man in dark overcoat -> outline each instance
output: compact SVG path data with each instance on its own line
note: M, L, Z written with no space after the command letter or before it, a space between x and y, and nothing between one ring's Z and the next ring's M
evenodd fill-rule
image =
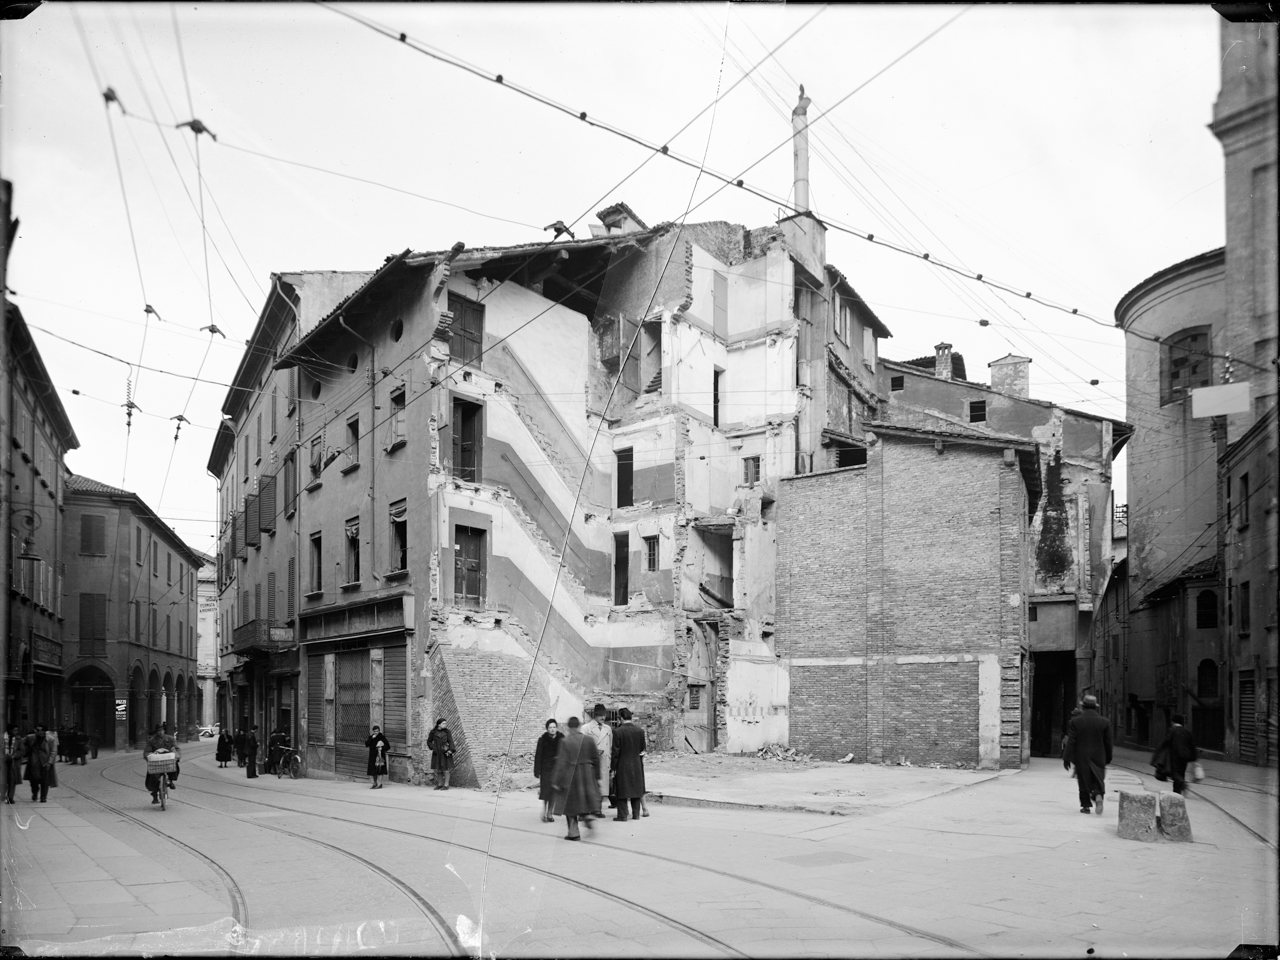
M1096 696L1088 695L1083 698L1081 715L1072 718L1069 723L1066 755L1075 765L1081 812L1088 814L1092 805L1095 814L1102 815L1105 790L1105 768L1112 760L1112 735L1109 721L1098 713Z
M630 802L630 818L639 820L640 814L641 798L645 792L645 784L643 760L646 748L646 738L643 730L632 722L632 712L624 706L619 713L622 723L613 731L612 746L612 768L616 777L616 795L618 802L617 822L628 820L627 800Z
M582 733L580 719L572 716L568 722L568 733L558 749L554 778L556 798L553 814L566 816L568 831L565 839L577 841L581 839L578 823L580 819L586 822L588 829L592 829L594 816L601 805L599 785L601 757L594 740Z

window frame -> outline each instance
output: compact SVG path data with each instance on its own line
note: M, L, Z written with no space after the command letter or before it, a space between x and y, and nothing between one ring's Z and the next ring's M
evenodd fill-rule
M762 472L761 455L743 456L743 481L742 485L752 489L762 482Z
M356 516L345 521L344 526L344 588L350 588L361 583L360 546L360 517Z
M1188 398L1192 390L1200 387L1213 385L1214 381L1212 356L1213 342L1211 325L1198 325L1180 330L1160 342L1160 404L1164 406ZM1192 363L1192 358L1198 354L1200 359L1205 365L1205 373L1193 383L1189 369L1186 384L1177 386L1173 383L1175 362L1181 357L1188 366ZM1204 350L1200 351L1187 346L1185 342L1200 336L1205 336Z
M660 558L660 538L656 535L652 536L644 536L642 539L645 549L645 570L650 573L657 572L659 568Z
M323 593L323 539L322 532L318 531L310 534L310 563L308 583L309 588L303 596L308 597L319 595Z

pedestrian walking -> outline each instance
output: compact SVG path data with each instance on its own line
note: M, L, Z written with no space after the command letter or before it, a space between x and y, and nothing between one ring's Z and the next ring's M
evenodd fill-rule
M568 827L567 840L580 841L579 821L585 822L589 830L593 829L593 822L601 805L599 789L601 758L594 739L583 734L579 717L571 717L568 722L569 732L558 748L553 779L556 797L552 813L566 816Z
M1060 758L1064 763L1064 768L1068 770L1073 778L1077 775L1070 758L1067 754L1068 734L1064 733L1060 746ZM1074 718L1081 715L1083 711L1078 704L1073 710L1070 718Z
M54 762L57 755L55 744L42 724L37 724L33 732L23 740L23 758L26 764L24 778L30 783L32 794L32 802L47 802L48 789L52 786L56 786L56 774L54 768Z
M554 786L553 779L557 754L564 737L559 731L557 721L549 718L545 724L545 733L539 737L536 746L534 760L534 776L539 778L539 798L543 804L541 818L543 822L554 822L554 818L551 814L551 808L554 801Z
M4 733L3 752L4 799L9 804L14 804L17 784L22 778L23 738L19 735L17 724L10 723Z
M171 753L175 755L174 772L165 774L171 789L176 789L179 770L180 750L174 737L168 734L165 725L156 724L146 742L144 749L144 758L159 753ZM147 773L145 781L146 788L151 794L153 804L159 804L160 774Z
M593 719L583 727L583 733L594 741L601 760L601 776L597 793L603 797L611 795L609 777L611 764L613 731L607 722L607 711L603 704L597 703L592 710ZM601 807L594 812L599 818L604 815Z
M1089 813L1092 805L1094 814L1102 815L1105 792L1105 769L1112 761L1112 734L1109 721L1098 713L1096 696L1088 695L1083 698L1081 715L1070 720L1068 726L1067 755L1075 765L1081 813Z
M46 736L50 741L52 749L52 757L59 760L63 759L62 746L62 738L58 729L51 726L46 729Z
M246 778L258 778L257 757L259 746L257 725L253 725L245 738L244 753L244 764L246 768Z
M237 731L234 737L234 747L236 755L238 767L245 767L245 752L247 739L247 735L243 724Z
M225 768L227 763L232 760L233 754L233 739L227 731L221 729L217 741L215 759L219 763L220 767Z
M383 785L378 781L382 777L386 777L388 772L388 759L390 748L390 742L382 733L378 725L373 725L370 737L366 738L365 745L369 751L366 773L374 779L371 789L379 789Z
M1172 725L1162 742L1153 755L1152 762L1157 768L1158 773L1162 768L1172 777L1174 793L1183 794L1186 786L1186 771L1188 764L1198 759L1198 753L1192 734L1185 726L1185 717L1179 713L1172 716Z
M449 782L455 748L453 738L445 718L438 718L435 726L428 735L427 745L431 752L431 769L436 781L435 790L449 790Z
M611 768L613 772L617 802L616 821L625 822L628 818L628 802L630 805L630 818L638 820L641 815L641 800L645 792L644 759L647 744L644 730L632 722L632 712L624 706L619 712L622 723L613 731Z

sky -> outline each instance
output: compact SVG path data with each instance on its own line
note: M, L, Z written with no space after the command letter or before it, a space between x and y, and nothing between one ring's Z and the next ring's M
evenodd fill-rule
M595 211L621 199L647 222L725 220L756 228L776 221L791 193L790 114L802 82L811 101L811 207L829 224L828 255L893 332L880 354L894 360L928 355L944 340L965 357L969 380L988 381L987 363L1012 352L1031 357L1031 396L1124 419L1124 336L1112 326L1115 303L1154 271L1224 243L1222 152L1207 126L1219 85L1218 17L1208 6L640 5L47 4L0 31L0 172L14 184L14 214L21 219L8 279L82 444L66 458L72 471L138 492L196 550L214 551L217 485L205 470L222 403L275 272L318 269L375 270L390 253L549 240L542 226L562 219L584 236ZM870 233L1081 311L1075 316L965 280L837 229ZM781 201L765 200L523 96L514 84L748 184ZM369 29L345 11L479 69L481 78ZM197 117L217 140L175 127ZM128 115L101 95L109 85ZM129 428L123 404L138 404Z

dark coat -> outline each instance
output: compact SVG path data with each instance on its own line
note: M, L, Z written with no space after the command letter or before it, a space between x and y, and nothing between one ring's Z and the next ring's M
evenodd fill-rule
M432 751L431 769L435 771L451 770L455 748L451 731L447 728L437 728L432 729L427 738L427 746Z
M366 772L367 776L386 776L388 769L388 760L390 749L390 741L380 732L366 739L365 744L369 751Z
M51 745L46 736L37 737L35 733L27 735L23 742L23 758L27 761L23 779L35 782L39 782L46 777L49 769L54 764L54 757Z
M1184 726L1178 724L1170 730L1166 738L1169 743L1171 754L1171 758L1175 761L1180 761L1185 764L1198 758L1198 753L1192 733Z
M534 760L534 776L540 779L539 799L545 801L554 799L554 791L553 778L558 750L564 740L564 734L558 731L553 735L545 731L537 741Z
M257 765L258 739L256 733L251 731L245 735L244 745L244 749L246 773L247 778L258 778Z
M247 734L243 731L238 731L233 738L233 745L238 758L243 759L246 748Z
M1104 790L1105 767L1112 762L1112 735L1109 721L1093 708L1086 707L1081 715L1071 718L1068 727L1068 740L1065 753L1075 766L1079 777L1091 774L1097 794Z
M612 741L612 768L615 778L614 795L620 799L634 799L642 797L646 791L645 784L643 754L646 748L646 739L644 730L627 720L614 729Z
M219 736L217 743L215 760L218 762L229 762L233 757L233 738L223 730Z
M553 777L555 795L554 814L572 817L593 813L601 808L601 798L599 788L601 757L593 739L584 735L577 729L571 729L559 747Z

